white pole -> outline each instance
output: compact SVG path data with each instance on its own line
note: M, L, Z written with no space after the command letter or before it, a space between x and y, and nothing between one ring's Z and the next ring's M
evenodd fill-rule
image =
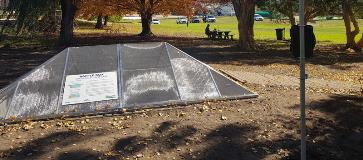
M306 160L306 131L305 112L305 81L306 77L305 70L305 37L304 30L305 26L304 21L304 0L299 0L299 25L300 31L299 29L300 43L300 71L300 114L301 122L300 126L301 132L301 160Z

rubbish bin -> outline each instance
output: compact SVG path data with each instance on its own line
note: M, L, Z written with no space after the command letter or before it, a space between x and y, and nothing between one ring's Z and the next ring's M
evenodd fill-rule
M285 33L284 35L285 31L285 28L276 28L278 29L274 29L276 30L276 34L277 40L284 40L285 38Z
M316 43L316 39L313 31L313 27L311 25L307 25L304 27L305 35L305 57L308 58L312 57L313 55L313 51L315 47ZM290 50L295 58L300 57L300 47L299 30L299 26L297 25L293 25L290 30L290 35L291 39Z

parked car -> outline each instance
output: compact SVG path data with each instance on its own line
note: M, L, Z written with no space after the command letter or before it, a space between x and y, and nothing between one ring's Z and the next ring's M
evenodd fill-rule
M214 23L216 22L216 17L212 15L209 15L205 17L205 22L209 22Z
M257 14L254 14L254 20L257 21L263 21L264 19L261 15Z
M192 17L191 23L200 23L200 21L198 17L197 16L193 16L195 17Z
M152 19L151 25L152 24L160 24L160 21L157 19Z
M180 17L179 16L176 20L176 23L179 24L186 24L188 21L186 17L184 16Z

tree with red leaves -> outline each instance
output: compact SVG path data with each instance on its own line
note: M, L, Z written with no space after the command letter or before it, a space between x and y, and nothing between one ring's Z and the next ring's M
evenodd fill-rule
M196 5L197 1L198 0L118 0L118 4L121 8L126 10L131 13L138 13L141 17L142 28L142 32L138 35L143 36L152 36L153 34L151 30L151 26L152 16L156 14L162 14L166 15L171 13L172 12L176 14L180 14L190 16L194 13L194 6Z

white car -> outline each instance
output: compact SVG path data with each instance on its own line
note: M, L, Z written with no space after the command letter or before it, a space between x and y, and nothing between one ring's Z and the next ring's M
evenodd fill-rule
M176 23L179 24L186 24L188 21L186 17L184 16L180 17L179 16L176 20Z
M216 22L216 17L212 15L208 15L207 17L206 15L205 22L214 23Z
M160 21L157 19L152 19L151 25L152 24L160 24Z
M254 20L257 21L263 21L265 19L259 14L254 14Z

